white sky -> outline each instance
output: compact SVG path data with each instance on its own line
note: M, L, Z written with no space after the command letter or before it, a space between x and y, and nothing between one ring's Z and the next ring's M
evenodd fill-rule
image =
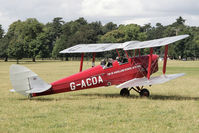
M175 19L181 16L186 19L186 24L192 26L199 26L199 0L0 0L0 23L3 27L4 30L7 30L10 24L17 20L24 20L28 18L35 18L39 21L43 23L50 22L53 18L58 17L62 17L66 21L74 20L80 18L78 17L83 17L90 22L95 21L100 21L104 24L111 21L118 24L124 24L135 23L141 25L149 23L153 25L158 22L162 23L163 25L167 25L173 23Z

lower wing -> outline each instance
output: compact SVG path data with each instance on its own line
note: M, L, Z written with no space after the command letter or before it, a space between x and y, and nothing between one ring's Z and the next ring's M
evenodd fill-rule
M174 74L164 75L153 77L152 77L149 79L145 77L143 78L136 78L125 82L117 86L117 88L127 88L137 86L145 86L157 84L161 84L177 78L185 75L184 73L180 73L178 74Z

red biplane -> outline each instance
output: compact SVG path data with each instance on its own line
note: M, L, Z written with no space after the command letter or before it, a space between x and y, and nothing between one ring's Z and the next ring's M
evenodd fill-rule
M160 84L179 77L184 75L183 73L179 74L172 74L166 75L166 68L168 53L168 44L170 44L177 41L188 37L190 35L178 35L180 36L169 37L147 41L140 42L138 41L131 41L123 43L119 43L89 44L81 44L65 49L59 53L81 53L80 72L65 78L61 79L50 84L46 83L33 72L27 68L23 66L19 65L11 65L10 70L10 78L13 88L11 91L17 92L21 94L29 97L33 97L58 93L74 91L92 88L106 86L117 85L117 88L121 88L120 95L125 96L129 96L130 90L134 90L140 94L140 96L149 96L150 94L148 90L143 86L150 86L156 84ZM154 73L158 71L158 62L159 56L153 53L153 48L161 46L165 46L165 50L163 66L163 75L154 77L149 77ZM94 66L95 62L95 55L99 52L109 51L112 50L116 50L119 56L114 60L109 59L106 64L106 60L103 60L100 65ZM93 53L92 68L82 71L83 63L84 53ZM139 50L144 48L150 48L150 54L141 56ZM126 53L126 57L121 57L117 49L122 49ZM135 50L135 54L133 57L129 57L128 52L126 52L130 50ZM136 57L136 51L140 54Z

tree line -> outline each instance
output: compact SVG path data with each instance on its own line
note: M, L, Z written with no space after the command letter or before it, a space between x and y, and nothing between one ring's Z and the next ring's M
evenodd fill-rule
M17 61L23 58L32 58L32 61L36 62L36 58L55 58L70 57L70 55L59 54L59 50L60 51L67 48L77 44L102 43L112 43L130 41L135 40L142 41L177 35L188 34L190 35L190 37L181 41L175 43L175 45L169 45L169 57L175 59L180 59L184 58L197 59L199 56L199 27L193 26L188 26L184 24L186 20L181 17L177 18L176 21L169 25L164 26L160 23L156 23L155 27L149 23L142 26L136 24L120 25L114 24L112 21L104 25L99 21L95 22L88 22L84 18L80 18L74 21L66 22L60 17L56 17L50 22L46 24L41 23L37 19L33 18L29 18L24 21L19 20L12 23L9 27L7 32L5 34L1 24L0 27L0 58L2 58L6 61L10 58L16 59ZM117 52L112 51L108 52L102 53L97 54L97 56L115 56ZM163 50L162 48L156 48L156 53L161 55ZM148 52L148 48L141 51L143 55ZM74 54L71 56L79 56L78 54Z

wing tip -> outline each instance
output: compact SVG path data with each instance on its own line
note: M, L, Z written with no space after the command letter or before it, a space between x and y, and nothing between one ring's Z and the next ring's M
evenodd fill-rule
M187 34L183 34L185 35L179 35L183 37L183 39L189 37L191 35Z

